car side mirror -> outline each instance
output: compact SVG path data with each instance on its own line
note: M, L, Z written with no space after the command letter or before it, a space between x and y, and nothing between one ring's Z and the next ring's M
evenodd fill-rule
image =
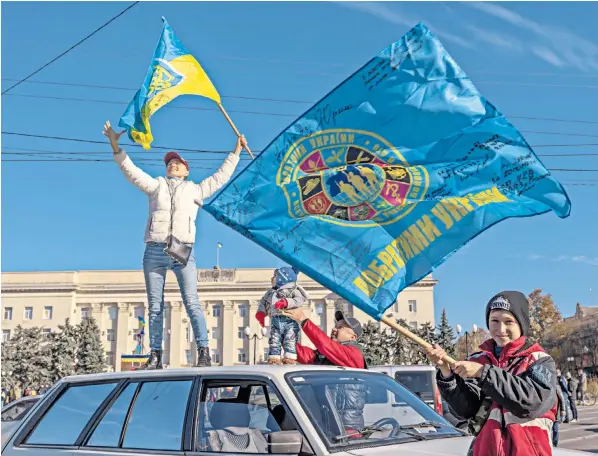
M314 454L309 445L304 440L304 438L300 431L292 430L290 431L283 431L273 432L268 434L268 439L269 453L274 454L298 454L307 455Z

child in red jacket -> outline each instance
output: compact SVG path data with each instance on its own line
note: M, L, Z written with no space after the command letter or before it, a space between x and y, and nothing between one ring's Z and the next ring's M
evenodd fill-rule
M441 394L457 415L470 420L470 430L476 436L468 454L475 456L548 456L552 454L552 430L557 408L556 387L556 368L554 360L537 344L527 339L530 327L529 314L529 304L524 294L514 291L505 291L494 296L486 306L486 321L492 338L482 343L480 352L474 354L466 361L460 361L451 367L441 360L446 352L437 345L428 351L428 358L439 366L437 381Z

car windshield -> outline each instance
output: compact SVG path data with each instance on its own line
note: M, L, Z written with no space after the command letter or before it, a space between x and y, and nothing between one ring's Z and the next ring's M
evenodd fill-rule
M394 380L384 375L369 372L339 371L305 372L287 374L287 381L297 397L301 405L329 449L344 447L394 444L412 441L452 437L463 435L416 396Z

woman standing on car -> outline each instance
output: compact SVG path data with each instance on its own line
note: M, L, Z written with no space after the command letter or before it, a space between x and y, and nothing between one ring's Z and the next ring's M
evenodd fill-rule
M198 183L188 180L189 172L189 164L177 152L167 152L164 157L166 176L154 178L147 174L136 166L117 142L125 131L116 134L109 122L105 122L103 134L109 139L114 155L114 159L127 180L148 196L150 213L145 232L145 251L143 261L143 267L148 298L149 316L150 358L140 369L163 369L162 356L164 305L164 289L167 270L172 269L179 283L183 301L192 326L198 349L197 367L211 366L206 323L197 292L197 276L194 246L196 234L195 222L199 205L222 187L231 177L238 163L241 150L248 147L244 135L238 138L234 151L227 156L219 170L209 177Z
M537 344L527 339L530 326L528 301L522 293L514 291L505 291L494 296L486 306L486 321L492 338L482 344L480 352L474 354L466 361L460 361L452 366L441 360L447 353L437 345L428 351L428 358L439 366L437 381L441 394L457 414L470 420L470 430L476 436L467 454L477 456L547 456L552 454L552 430L557 408L556 387L556 367L553 359Z

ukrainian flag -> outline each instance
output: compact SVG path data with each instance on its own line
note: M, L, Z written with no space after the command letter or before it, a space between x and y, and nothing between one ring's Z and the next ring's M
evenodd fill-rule
M146 326L146 322L144 318L141 316L139 316L137 317L139 322L142 326Z
M206 73L198 62L182 44L166 20L162 17L163 23L162 34L141 88L127 108L118 125L127 130L130 138L148 150L153 140L149 121L151 116L161 108L180 95L199 95L210 99L220 104L222 99Z

